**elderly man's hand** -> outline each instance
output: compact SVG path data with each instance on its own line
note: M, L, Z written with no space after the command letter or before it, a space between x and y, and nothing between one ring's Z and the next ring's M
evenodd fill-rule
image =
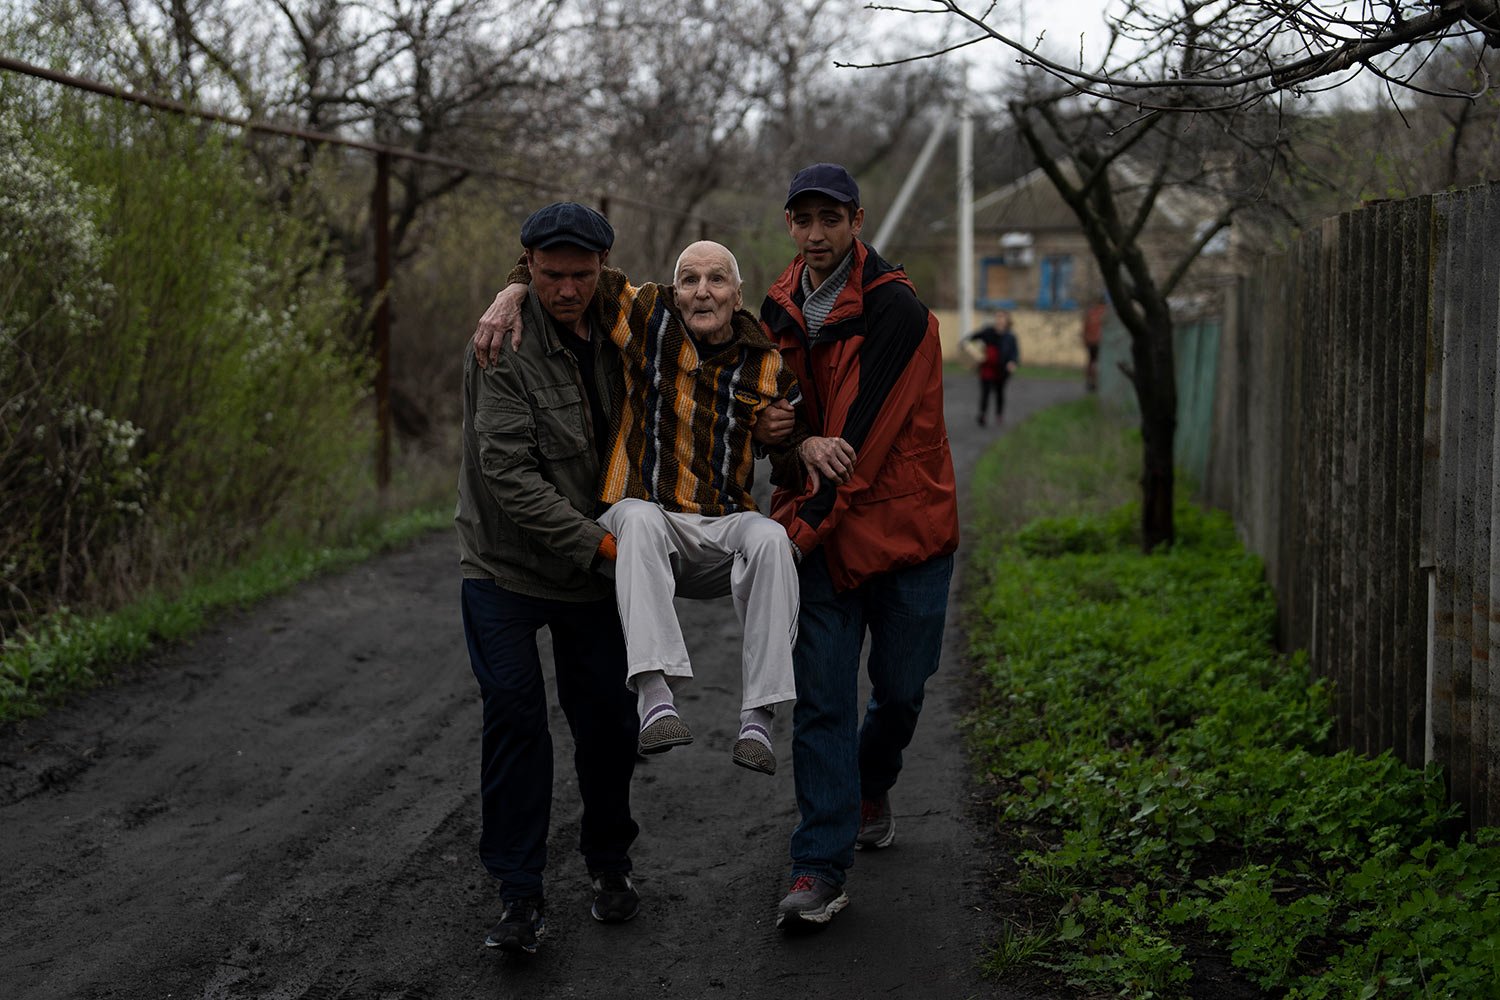
M503 341L508 336L513 350L519 347L522 339L520 304L527 292L527 286L523 284L511 284L497 294L495 299L480 319L473 337L476 359L482 369L498 361Z
M783 444L790 437L794 423L795 408L784 399L780 399L763 409L758 415L752 429L752 439L762 445L773 446Z
M808 437L799 446L798 453L809 472L810 490L816 494L824 478L838 484L847 482L853 470L856 453L846 441L837 437Z

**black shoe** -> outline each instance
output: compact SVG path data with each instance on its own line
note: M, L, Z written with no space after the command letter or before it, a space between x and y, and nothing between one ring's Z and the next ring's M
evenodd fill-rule
M616 872L591 873L592 885L595 895L591 913L595 920L606 923L621 923L631 919L638 913L640 898L627 874Z
M544 903L540 897L519 900L507 904L500 921L490 931L485 940L485 945L509 953L535 954L545 930Z

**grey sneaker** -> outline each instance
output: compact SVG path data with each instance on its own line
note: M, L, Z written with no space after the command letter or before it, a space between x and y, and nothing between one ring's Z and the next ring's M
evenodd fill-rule
M876 799L862 799L861 804L861 818L855 845L856 849L867 850L886 848L892 844L895 834L895 824L888 794L883 794Z
M776 926L791 931L810 929L823 926L830 922L834 915L848 905L849 898L842 888L810 875L801 875L794 878L789 892L779 904Z
M594 896L591 913L595 920L606 923L623 923L633 918L639 910L640 897L626 873L611 872L591 873L591 880Z
M515 901L507 904L500 921L489 932L484 942L487 947L496 948L508 953L535 954L545 931L544 902L540 897Z

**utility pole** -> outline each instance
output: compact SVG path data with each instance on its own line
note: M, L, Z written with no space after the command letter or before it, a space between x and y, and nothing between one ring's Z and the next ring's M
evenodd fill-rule
M391 155L383 151L376 154L376 178L372 196L372 224L374 228L376 265L376 293L378 297L373 326L373 353L376 361L375 384L375 398L377 422L376 460L376 485L383 495L389 484L391 472L390 359L391 321L390 295L391 289L390 192Z
M957 155L958 161L958 235L957 260L960 336L966 336L973 328L974 278L973 189L973 130L967 85L967 66L960 77Z
M872 243L884 256L891 252L889 244L917 186L921 183L935 152L947 129L951 114L945 109L934 126L906 179L886 215L882 220Z

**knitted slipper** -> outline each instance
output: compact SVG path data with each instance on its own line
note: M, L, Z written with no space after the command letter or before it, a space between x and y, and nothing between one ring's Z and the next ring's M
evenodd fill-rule
M775 773L777 764L774 752L759 740L743 736L734 743L732 758L734 764L761 773L771 775Z
M658 716L640 730L638 741L638 753L643 754L652 754L661 753L677 746L693 743L692 734L680 717L675 714L663 714Z

